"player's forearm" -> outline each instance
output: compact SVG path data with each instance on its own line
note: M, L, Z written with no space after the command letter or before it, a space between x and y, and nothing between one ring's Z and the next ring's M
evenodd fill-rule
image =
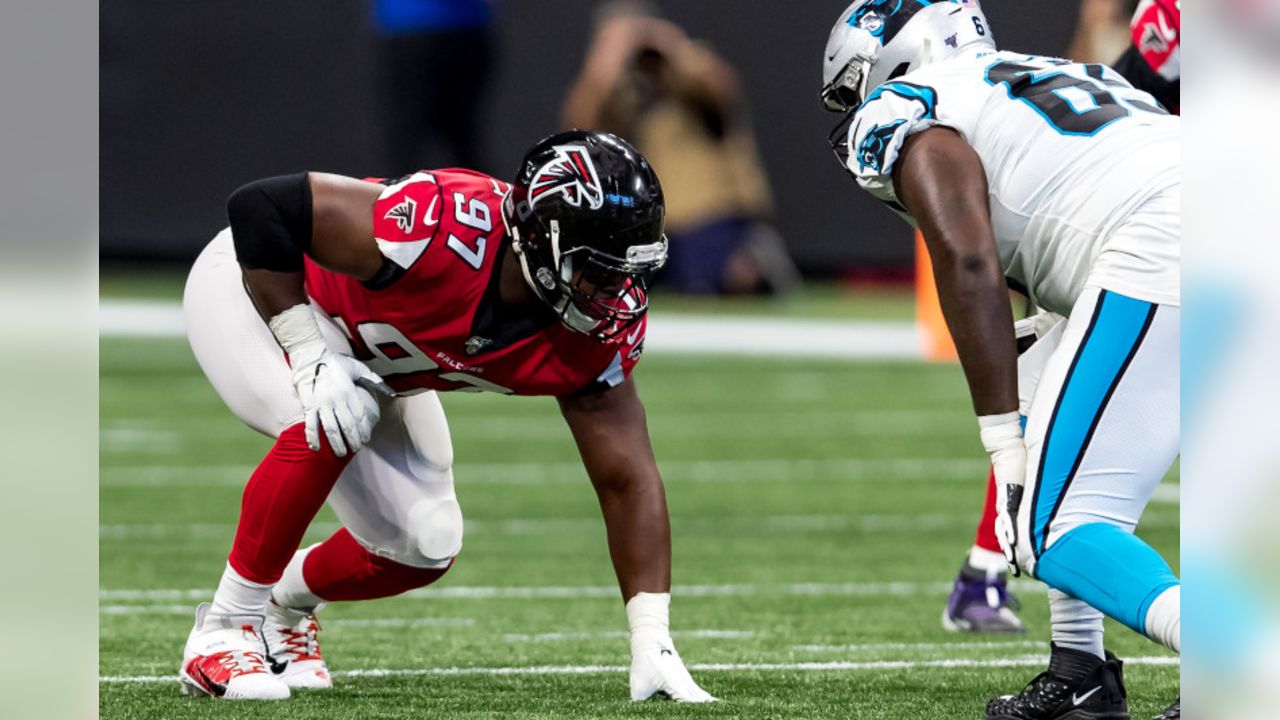
M610 554L624 600L630 599L640 592L665 593L670 591L671 544L669 520L664 490L656 475L650 480L630 479L626 481L597 484L597 491L606 527Z
M979 416L1002 414L1018 410L1016 351L1011 309L1007 290L997 262L981 255L937 253L933 265L942 310L968 382L975 410Z

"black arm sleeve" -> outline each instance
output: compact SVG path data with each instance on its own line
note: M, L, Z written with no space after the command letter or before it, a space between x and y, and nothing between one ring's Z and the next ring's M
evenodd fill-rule
M302 173L261 179L240 187L228 198L227 209L238 261L243 268L263 269L281 272L295 272L303 269L303 254L310 249L312 233L312 198L308 173Z
M1148 63L1136 46L1130 45L1124 54L1113 64L1113 68L1133 86L1150 94L1166 109L1175 113L1180 110L1180 80L1169 81L1157 73Z

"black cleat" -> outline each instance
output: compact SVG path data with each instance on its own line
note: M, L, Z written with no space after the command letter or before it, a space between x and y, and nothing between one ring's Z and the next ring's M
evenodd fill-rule
M1052 648L1049 669L1032 680L1019 695L996 698L988 703L985 716L986 720L1129 720L1130 716L1126 702L1127 693L1124 687L1122 663L1108 651L1105 662L1089 653L1056 646Z
M1161 714L1155 717L1153 720L1180 720L1180 696L1174 703Z

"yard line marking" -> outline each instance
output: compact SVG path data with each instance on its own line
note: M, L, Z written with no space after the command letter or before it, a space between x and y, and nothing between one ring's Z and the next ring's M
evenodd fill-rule
M477 621L473 618L439 617L429 617L425 618L373 618L367 619L359 618L324 620L324 628L394 628L434 626L473 626Z
M949 582L872 582L763 584L741 583L689 585L678 586L674 592L684 597L767 596L771 595L834 596L872 596L891 595L902 596L948 594L954 585ZM617 598L619 591L617 586L454 586L418 588L397 597L415 599L548 599ZM112 602L155 602L206 599L214 592L212 588L186 589L99 589L99 600ZM1015 590L1030 592L1044 588L1038 581L1018 580L1009 583Z
M707 460L671 460L658 462L659 468L668 482L723 482L839 479L849 481L921 480L954 481L972 481L983 472L986 462L976 455L971 457L918 458L865 458L855 457L819 459L777 458ZM245 465L219 465L196 467L177 465L105 465L100 470L100 487L204 486L242 486L255 469ZM578 484L587 482L581 461L537 463L456 463L453 469L458 485L479 484L510 485Z
M806 662L774 663L729 663L689 664L688 669L695 672L767 672L782 671L811 672L878 670L952 669L1041 667L1047 660L1042 654L1002 659L986 660L963 659ZM367 678L417 676L435 676L572 675L622 673L630 671L626 665L590 665L570 666L553 666L477 667L406 668L373 668L332 671L335 677ZM177 682L177 674L162 676L98 676L101 684L156 683ZM1126 658L1125 663L1130 666L1178 666L1178 657L1160 656Z
M423 618L358 618L325 620L324 625L326 629L339 628L404 628L445 626L450 627L474 626L477 621L473 618L451 617L425 617ZM167 615L194 616L194 605L184 605L158 604L126 605L100 605L99 612L104 615Z
M841 515L827 514L759 516L710 519L681 519L676 521L681 530L751 528L767 527L789 531L812 531L854 529L873 532L920 531L972 525L973 515L966 513L946 513ZM488 520L465 519L465 532L469 535L537 536L575 531L603 530L603 520L597 516L576 518L515 518ZM199 539L228 537L235 531L233 523L111 523L98 526L101 540L168 539ZM334 522L315 522L308 529L308 535L328 535L339 529L341 524Z
M726 354L772 357L891 359L921 359L923 347L921 329L913 322L802 319L761 316L731 316L683 314L669 315L657 311L650 314L646 343L647 352L689 355ZM112 298L99 300L99 337L181 337L186 335L182 307L178 302Z
M1172 504L1180 504L1180 483L1166 483L1158 485L1152 498L1152 502Z
M992 641L990 642L906 643L887 642L883 643L861 643L837 645L825 644L804 644L791 646L792 651L805 652L861 652L891 650L955 650L976 649L980 650L1001 649L1049 649L1050 643L1038 641L1008 641L1004 642Z
M195 608L190 605L104 605L99 607L100 614L109 615L133 615L137 614L158 615L178 615L193 616Z
M516 643L547 642L571 640L627 638L631 635L628 631L612 631L582 632L555 632L532 634L505 634L501 637L505 642ZM755 631L700 629L693 630L672 631L673 637L708 639L746 639L756 636Z

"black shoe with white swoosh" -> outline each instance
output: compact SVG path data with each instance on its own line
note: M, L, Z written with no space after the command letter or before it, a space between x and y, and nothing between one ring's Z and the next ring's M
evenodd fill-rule
M993 699L988 703L985 715L986 720L1129 720L1122 662L1109 652L1105 661L1089 653L1054 645L1052 651L1049 669L1032 680L1020 694Z

